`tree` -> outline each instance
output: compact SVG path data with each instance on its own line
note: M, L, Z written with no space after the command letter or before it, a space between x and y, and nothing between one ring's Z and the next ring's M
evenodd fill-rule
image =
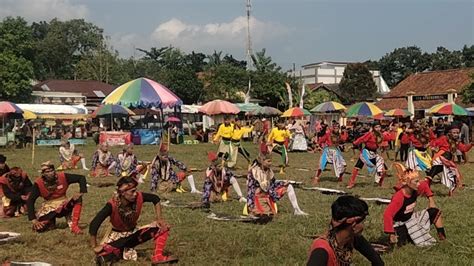
M377 88L372 76L367 66L361 63L356 63L354 64L348 64L345 69L342 80L339 84L339 88L341 92L341 97L351 102L365 101L371 99L373 99L377 92Z
M53 18L49 23L43 22L39 24L33 24L33 36L37 37L36 42L35 74L38 79L47 79L51 78L58 79L73 79L77 73L75 72L78 62L89 52L99 49L103 46L104 38L102 29L91 23L87 22L82 19L75 19L63 22Z
M432 54L431 55L431 70L443 70L459 68L462 66L462 55L461 51L451 51L443 47L438 47L436 52Z
M410 46L408 47L398 48L382 57L379 61L379 65L382 76L389 86L392 87L399 83L402 80L412 73L421 72L429 69L430 65L430 55L422 52L421 48L414 46Z
M245 69L226 63L214 66L205 72L202 77L203 83L204 84L205 100L224 99L232 101L243 101L242 93L246 91L248 80L248 74Z
M6 17L0 24L0 53L7 52L16 56L17 57L22 57L26 59L31 60L33 56L33 41L32 32L30 27L24 19L20 17L13 18L11 17Z
M472 74L471 77L471 81L470 85L465 88L462 92L461 94L463 103L469 104L470 103L474 103L474 74Z
M266 50L264 49L252 55L252 62L255 66L255 70L251 72L251 89L250 93L252 97L262 100L264 105L276 107L285 107L289 101L281 101L288 97L285 86L285 82L289 80L286 74L281 71L281 67L274 62L271 57L266 55Z
M10 52L2 52L0 55L0 99L7 100L14 102L25 102L29 100L31 96L31 81L33 77L33 67L31 62L23 57L19 57Z
M465 45L464 46L462 50L462 57L463 65L466 67L474 67L474 45L469 46Z

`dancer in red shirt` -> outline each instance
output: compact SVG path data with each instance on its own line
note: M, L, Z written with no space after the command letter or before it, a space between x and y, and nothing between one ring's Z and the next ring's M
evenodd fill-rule
M418 246L428 246L433 244L437 241L429 234L430 228L430 224L434 224L438 232L438 239L443 241L446 237L441 217L441 211L435 205L433 193L429 187L427 180L420 181L417 170L406 169L401 163L394 163L393 165L396 170L399 180L399 184L395 187L396 191L391 200L384 213L384 232L390 235L390 242L394 244L396 243L400 246L405 244L411 242ZM429 201L429 205L427 209L415 212L416 203L418 196L426 196Z

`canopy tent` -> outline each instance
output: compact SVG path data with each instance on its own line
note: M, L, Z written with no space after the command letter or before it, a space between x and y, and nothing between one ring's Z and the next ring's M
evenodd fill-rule
M181 113L186 114L194 114L199 113L199 111L198 109L202 106L200 105L196 105L192 104L194 105L181 105ZM174 113L174 108L163 108L163 112L166 113ZM156 108L151 108L152 110L156 110Z
M257 104L253 103L235 103L235 104L240 110L240 112L245 112L243 113L251 112L255 111L261 108L261 106Z
M47 115L58 114L87 114L88 112L85 106L81 105L66 105L44 104L17 104L17 106L23 110L27 110L32 112L38 115L43 115L49 114Z

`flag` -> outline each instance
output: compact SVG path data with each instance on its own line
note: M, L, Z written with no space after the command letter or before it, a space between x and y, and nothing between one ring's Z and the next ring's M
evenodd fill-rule
M299 107L302 108L303 108L304 101L303 99L305 91L305 86L303 83L302 87L300 100Z
M293 107L292 98L292 94L291 87L289 83L285 83L286 85L287 90L288 94L289 106L289 108L292 108Z

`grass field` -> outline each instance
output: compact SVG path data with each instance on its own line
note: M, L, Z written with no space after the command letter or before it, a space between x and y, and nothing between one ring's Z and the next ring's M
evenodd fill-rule
M180 258L180 265L302 265L306 262L308 250L312 241L303 235L324 233L330 218L330 206L337 196L320 194L319 192L296 189L299 203L302 209L311 215L307 217L297 217L292 215L291 205L285 196L279 203L279 214L270 224L262 225L214 221L206 218L206 214L198 210L171 208L164 208L164 217L172 225L172 229L167 249ZM85 195L81 224L85 233L79 236L73 236L66 227L64 218L57 221L60 229L40 234L31 232L31 224L25 216L0 220L0 231L14 231L22 234L20 242L0 246L0 263L8 260L31 261L43 261L58 265L93 265L94 254L88 245L88 224L97 212L112 195L114 187L96 187L99 182L116 182L115 178L110 177L102 179L87 178L90 184L89 193ZM448 240L429 248L417 248L411 245L396 249L392 252L383 256L386 265L473 265L474 261L474 189L474 163L461 166L467 188L456 193L452 198L447 197L447 188L439 184L433 186L436 204L443 212L446 231ZM58 165L57 148L38 147L35 165L31 165L31 150L1 150L8 158L9 166L21 166L32 176L36 176L38 167L41 162L50 159ZM285 176L277 174L277 178L304 181L309 184L320 154L300 153L289 153L290 165ZM205 169L207 162L206 151L217 148L210 144L170 146L171 155L184 162L190 167ZM369 203L369 215L365 222L364 234L369 240L374 241L384 238L382 217L385 206ZM351 192L356 195L367 197L391 197L395 180L394 176L386 178L386 188L373 187L373 178L358 178L358 185ZM211 206L213 211L237 215L241 213L243 205L236 200ZM152 248L152 241L138 247L139 257L137 262L120 262L124 265L136 265L149 264ZM321 187L344 189L350 174L345 175L344 185L338 185L331 170L323 173ZM136 146L135 151L140 160L151 160L157 151L157 146ZM176 193L168 196L169 199L184 202L200 201L200 196L191 193L181 194ZM144 209L138 225L148 224L154 216L152 205L147 205ZM85 147L79 147L86 157L89 164L95 147L91 144ZM239 158L237 174L245 174L246 164L243 159ZM203 172L194 172L197 185L201 190L203 182ZM356 252L355 264L361 265L369 264ZM351 153L346 153L348 168L350 173L355 162L350 161ZM425 208L427 203L426 199L420 199L417 209ZM78 190L78 185L72 185L69 190L69 196ZM245 144L255 156L256 150L250 142ZM238 180L245 194L245 179ZM141 187L142 191L149 191L148 182ZM298 168L310 168L311 172L298 170ZM77 173L88 174L81 170L73 170ZM119 151L118 147L112 149L115 154ZM108 225L105 221L101 229ZM437 235L433 228L432 235ZM275 158L274 163L280 162Z

